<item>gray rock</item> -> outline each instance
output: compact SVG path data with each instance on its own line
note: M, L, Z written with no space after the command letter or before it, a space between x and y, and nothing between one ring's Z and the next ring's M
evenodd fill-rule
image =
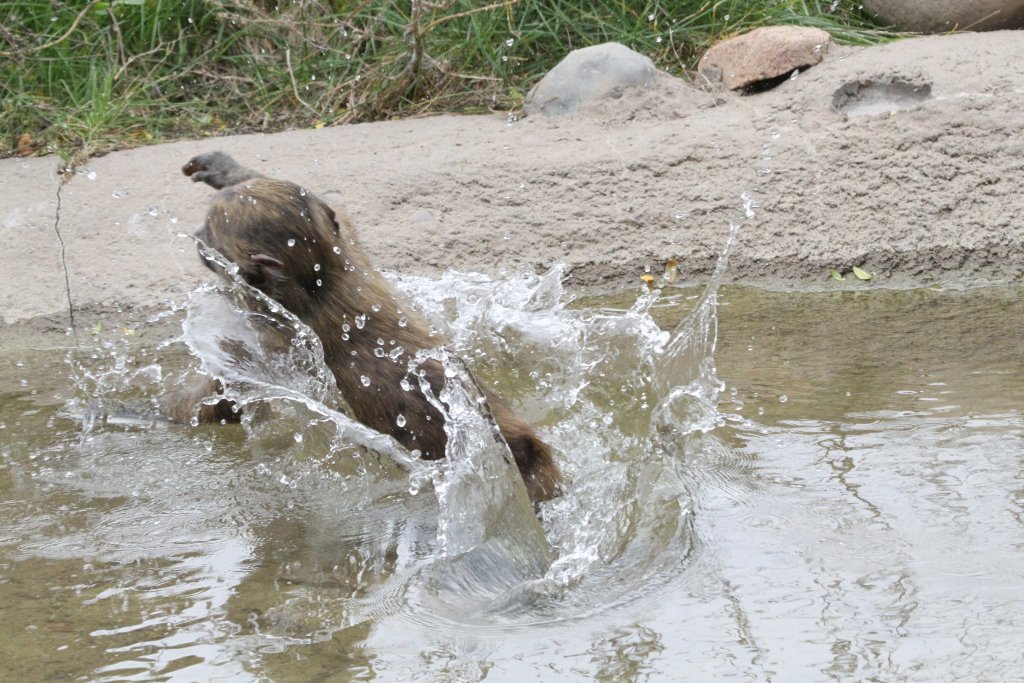
M537 83L528 94L523 110L527 114L543 113L548 116L568 114L587 102L610 97L620 98L625 90L631 87L648 88L653 84L657 71L651 60L621 44L611 42L572 51Z
M699 73L711 83L723 82L730 89L741 89L760 82L782 77L796 69L812 66L821 61L831 41L831 37L825 30L796 26L772 26L755 29L745 34L724 40L712 46L701 59L698 68Z
M863 5L882 22L906 31L933 33L961 30L981 31L1024 28L1024 0L864 0Z

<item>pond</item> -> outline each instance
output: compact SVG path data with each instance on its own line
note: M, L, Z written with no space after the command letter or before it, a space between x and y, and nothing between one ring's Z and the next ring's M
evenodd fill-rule
M351 445L365 439L330 400L329 379L316 373L316 343L285 359L264 358L244 368L218 366L217 343L247 324L218 289L199 290L180 308L69 340L66 348L34 349L11 344L0 355L0 662L11 680L323 681L380 680L522 681L751 680L1003 681L1017 677L1024 662L1024 302L1022 289L782 292L735 286L566 302L558 272L493 279L463 274L397 280L480 379L506 397L551 443L571 484L565 496L544 505L538 518L516 488L475 411L472 385L444 397L466 438L450 462L423 463ZM190 348L235 379L243 400L268 408L242 425L181 426L152 419L152 407L169 378L199 363Z

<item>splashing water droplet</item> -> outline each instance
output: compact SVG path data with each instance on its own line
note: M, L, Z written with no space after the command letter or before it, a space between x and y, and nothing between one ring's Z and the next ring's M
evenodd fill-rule
M339 254L341 254L341 248L338 246L334 246L333 249L334 253Z
M396 419L396 422L397 426L401 427L405 427L406 423L406 419L403 414L399 414Z
M747 192L743 192L741 195L741 199L743 204L745 217L751 219L755 217L755 209L760 207L759 206L755 199Z
M371 385L371 381L369 377L365 375L361 375L360 380L361 384L365 387L369 387Z
M301 443L303 440L303 435L300 433L296 432L293 436L296 443Z
M401 327L406 327L408 323L408 319L404 316L398 320L398 325Z
M359 329L364 329L366 322L366 317L365 313L360 315L356 316L355 321L356 327Z
M321 266L319 263L315 263L317 264L314 264L314 270L315 272L319 272L321 270Z
M379 312L381 309L381 305L379 304L373 304L370 309L374 312Z
M287 246L290 247L294 247L296 243L296 239L291 238L287 240Z

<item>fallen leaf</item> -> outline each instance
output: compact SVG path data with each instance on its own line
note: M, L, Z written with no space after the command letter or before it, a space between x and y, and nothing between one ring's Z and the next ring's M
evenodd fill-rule
M20 157L24 157L32 155L35 151L33 137L28 133L22 133L17 140L17 155Z
M64 621L53 621L45 623L45 628L51 632L64 633L74 632L75 628L72 622Z
M845 277L836 269L830 269L829 272L832 278L833 279L839 281L845 281Z
M868 272L856 266L853 266L852 269L853 274L860 280L872 280L872 275Z
M647 285L649 291L653 291L655 288L655 284L654 286L655 279L652 275L648 274L640 275L640 279Z

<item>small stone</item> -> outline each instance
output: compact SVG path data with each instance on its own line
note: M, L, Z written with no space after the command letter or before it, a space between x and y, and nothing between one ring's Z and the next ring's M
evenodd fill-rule
M568 114L587 102L609 97L620 98L627 88L649 88L654 83L657 71L651 60L621 44L611 42L572 51L537 83L527 96L523 111L528 114L542 113L549 116Z
M420 208L409 215L409 223L430 224L436 223L436 219L432 212L428 209Z
M756 29L736 37L724 40L712 46L701 59L698 68L699 73L711 83L723 82L730 89L737 90L765 81L782 78L797 69L813 66L821 61L831 42L831 35L822 29L794 26L771 26Z
M905 31L928 33L934 33L954 31L981 31L1024 28L1024 0L973 0L969 2L962 0L864 0L864 7L881 22Z

